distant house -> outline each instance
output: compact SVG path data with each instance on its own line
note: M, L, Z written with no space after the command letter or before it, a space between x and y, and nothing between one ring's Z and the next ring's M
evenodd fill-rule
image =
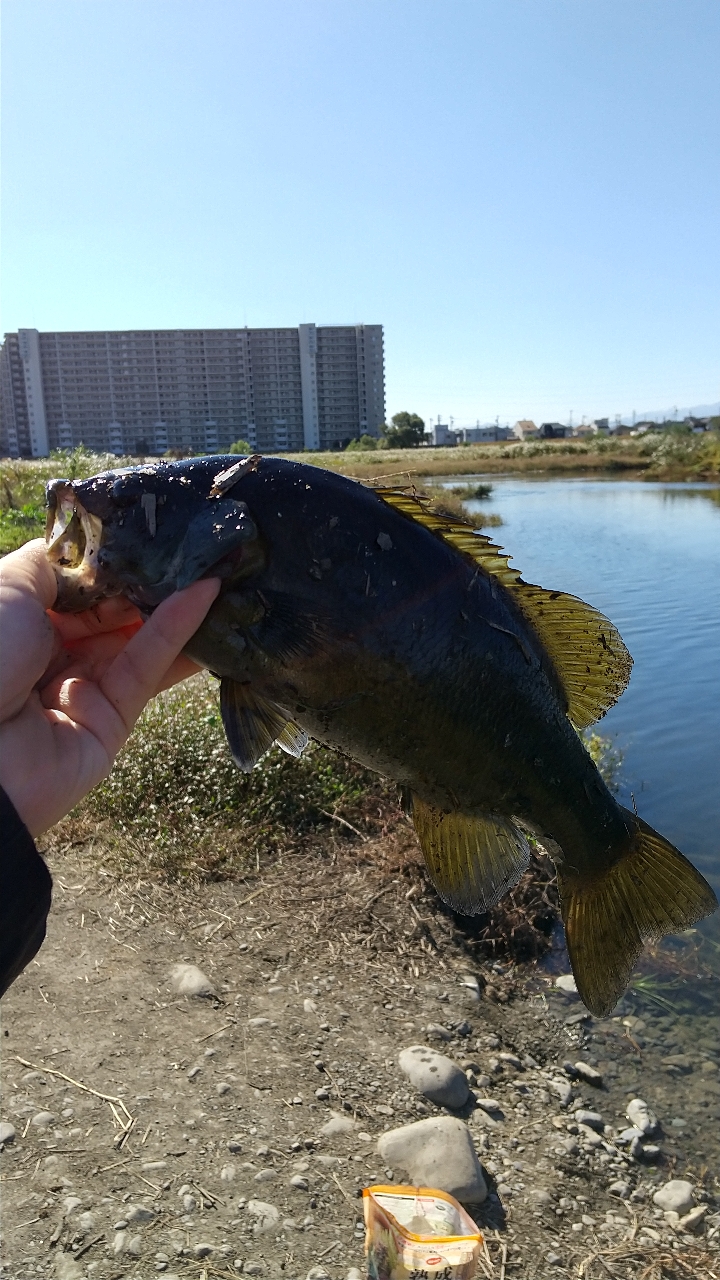
M606 416L605 418L596 418L591 425L594 427L595 431L601 432L605 432L609 431L609 420Z
M463 443L475 443L506 440L513 437L513 431L508 427L502 427L495 425L471 428L463 428L460 432L460 437Z
M541 424L540 431L540 438L545 439L560 439L568 437L572 434L572 430L569 426L556 422L547 422Z
M513 432L516 437L523 440L536 437L538 433L538 429L533 420L519 420L514 424Z
M450 429L447 424L443 424L438 422L431 427L430 432L432 440L432 445L436 447L446 446L456 446L458 442L458 433Z

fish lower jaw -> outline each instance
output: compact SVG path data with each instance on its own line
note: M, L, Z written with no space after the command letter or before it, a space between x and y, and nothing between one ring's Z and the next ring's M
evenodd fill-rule
M78 612L90 607L112 593L98 562L98 553L102 542L103 528L101 519L86 510L76 499L71 486L67 484L56 496L56 506L49 513L46 534L47 555L56 577L58 592L54 607L57 612Z

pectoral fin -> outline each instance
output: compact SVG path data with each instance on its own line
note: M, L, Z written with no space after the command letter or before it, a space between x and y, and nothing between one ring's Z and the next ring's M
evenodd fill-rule
M497 903L529 866L530 852L526 839L511 821L497 815L468 816L457 812L445 813L423 802L417 795L413 795L413 822L423 853L428 873L441 897L454 909L468 915L481 914Z
M258 760L276 742L287 753L296 756L300 756L308 742L308 736L282 709L255 692L250 684L243 684L225 677L221 680L220 695L220 706L223 723L233 757L239 768L244 772L251 772Z

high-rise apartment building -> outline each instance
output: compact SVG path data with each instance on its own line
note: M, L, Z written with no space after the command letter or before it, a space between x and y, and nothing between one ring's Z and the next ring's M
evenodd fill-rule
M162 453L173 447L202 452L224 452L236 439L244 439L262 453L339 448L362 434L377 436L385 415L383 333L381 325L325 326L302 324L295 328L131 331L42 333L28 328L6 335L0 353L0 450L4 455L38 457L55 448L70 448L81 443L90 448L122 454Z

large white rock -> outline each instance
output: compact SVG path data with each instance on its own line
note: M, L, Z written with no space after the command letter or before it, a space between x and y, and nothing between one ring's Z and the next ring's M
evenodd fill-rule
M689 1212L693 1207L693 1184L688 1181L679 1179L672 1179L653 1194L653 1201L658 1207L666 1211L673 1211L682 1216Z
M642 1135L650 1136L658 1127L658 1119L643 1099L635 1098L629 1102L626 1111L626 1115L633 1127L639 1130Z
M177 994L181 995L209 997L215 994L213 986L209 978L195 965L184 963L174 964L171 974L170 980L173 991Z
M378 1151L388 1166L406 1171L412 1185L440 1189L467 1203L481 1203L486 1199L487 1189L468 1126L457 1117L442 1116L427 1119L383 1133L378 1142Z
M402 1051L399 1055L399 1066L416 1090L433 1102L439 1105L457 1109L464 1105L469 1095L469 1086L465 1074L457 1064L436 1050L424 1045L414 1045Z

